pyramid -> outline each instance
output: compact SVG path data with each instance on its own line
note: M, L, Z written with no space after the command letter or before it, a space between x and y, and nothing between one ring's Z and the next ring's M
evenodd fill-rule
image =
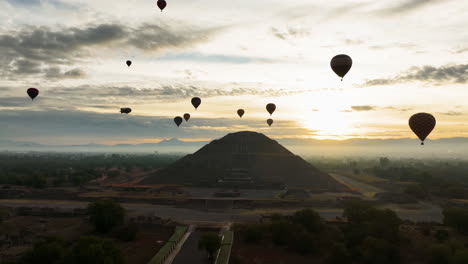
M318 192L333 191L348 191L348 188L336 181L332 177L316 168L275 141L260 133L245 131L229 134L206 145L193 154L187 155L166 168L143 180L141 184L178 184L207 187L252 188L300 188Z

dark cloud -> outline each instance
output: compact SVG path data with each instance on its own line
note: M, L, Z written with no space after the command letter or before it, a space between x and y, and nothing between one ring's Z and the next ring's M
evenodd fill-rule
M33 138L37 140L44 138L54 139L63 141L69 138L79 139L87 138L90 142L100 140L118 139L126 140L138 138L195 138L199 137L206 138L216 138L231 132L242 130L252 130L260 132L266 132L270 135L279 135L283 133L300 134L307 134L309 130L301 128L293 121L275 120L275 124L279 129L275 132L268 128L264 119L246 119L240 126L238 120L230 118L199 118L193 122L185 123L178 129L173 121L173 116L168 117L162 116L152 116L122 115L118 113L112 114L103 114L91 112L50 110L46 109L41 111L21 110L7 110L3 109L0 118L0 127L7 128L0 130L0 139L16 140L23 138ZM72 140L67 144L73 144Z
M410 43L394 42L392 43L385 44L373 45L369 46L370 49L376 50L380 50L392 48L398 48L407 50L408 49L414 49L418 47L416 44Z
M463 53L468 52L468 48L461 48L463 49L459 49L455 51L455 53L459 54Z
M185 47L205 40L212 34L221 29L193 29L183 26L177 28L146 24L133 28L118 24L102 24L100 25L92 25L82 28L75 27L54 29L43 27L26 26L18 30L0 35L0 49L2 53L0 60L0 74L5 76L23 74L54 74L55 68L46 73L44 68L58 67L65 65L73 65L82 60L91 57L96 47L108 47L131 46L150 53L164 49ZM75 77L82 76L82 72L75 71L61 74L65 77Z
M389 15L400 14L405 12L409 12L422 7L428 4L433 3L439 2L441 0L406 0L406 1L398 3L398 4L382 10L381 9L381 13Z
M354 111L372 111L376 110L376 107L375 106L367 105L361 105L359 106L351 106L351 109Z
M468 70L468 64L462 64L458 65L447 65L439 67L429 66L417 67L413 67L409 69L409 70L391 78L386 78L369 80L362 85L363 87L370 86L388 85L407 82L418 81L437 84L444 83L454 83L463 84L467 82Z
M460 116L465 114L461 112L451 111L447 111L449 112L441 113L442 115L453 116Z
M66 71L63 72L59 67L50 67L44 71L45 75L46 78L55 79L73 79L84 78L87 74L82 70L78 68L73 69Z

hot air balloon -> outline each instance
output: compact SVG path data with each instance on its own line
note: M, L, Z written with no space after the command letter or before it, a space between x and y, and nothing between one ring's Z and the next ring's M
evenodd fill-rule
M38 96L39 92L39 90L35 88L29 88L28 90L27 88L27 93L32 100L33 100Z
M190 114L186 113L183 115L183 119L184 118L186 122L189 121L190 117Z
M182 117L178 116L174 118L174 121L179 128L180 125L183 121Z
M238 109L237 111L237 115L238 114L241 119L244 114L246 112L242 109Z
M276 105L272 103L268 103L270 104L267 104L266 109L270 114L271 116L273 113L276 109Z
M120 111L120 113L123 113L128 114L133 110L130 108L121 108Z
M348 73L352 66L352 58L347 55L341 54L334 57L333 57L330 64L333 71L343 80L344 76Z
M418 137L421 141L421 145L424 145L424 141L429 134L431 133L434 128L436 124L436 119L431 114L425 113L418 113L414 115L409 119L409 125L411 129Z
M274 122L273 119L269 119L268 118L267 123L271 128L271 126L273 123Z
M197 109L201 103L201 99L199 97L195 97L191 99L191 101L192 105L196 108L194 109Z
M167 4L165 0L158 0L157 2L157 6L160 8L161 12L162 12L164 8L165 8Z
M130 67L132 63L132 61L128 60L127 59L126 63L128 67Z

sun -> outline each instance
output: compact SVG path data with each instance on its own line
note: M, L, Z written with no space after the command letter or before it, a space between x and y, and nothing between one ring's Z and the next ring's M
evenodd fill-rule
M353 132L353 128L349 118L348 113L339 111L335 109L324 109L326 110L315 111L310 113L303 122L304 127L310 130L314 138L321 139L345 139L349 137Z

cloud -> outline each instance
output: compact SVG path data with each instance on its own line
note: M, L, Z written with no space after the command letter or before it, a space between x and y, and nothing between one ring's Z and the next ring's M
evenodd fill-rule
M406 112L412 110L412 108L398 108L391 106L386 106L388 107L383 107L383 109L392 110L398 111L401 112Z
M390 78L385 78L369 80L360 86L364 87L371 86L388 85L409 82L418 81L437 84L442 83L446 83L463 84L467 82L468 68L468 64L461 64L457 65L447 65L439 67L429 66L417 67L413 67L406 71L394 77Z
M442 115L453 116L460 116L465 114L461 112L451 111L447 111L449 112L441 113Z
M380 13L388 15L393 15L400 14L405 12L409 12L422 7L431 3L435 3L440 1L438 0L405 0L404 2L400 1L398 4L388 8L383 9Z
M170 54L159 57L158 60L162 61L166 60L167 61L195 61L207 63L223 63L242 64L256 62L272 62L272 60L265 58L256 57L238 56L219 54L214 54L192 53L178 53L174 54Z
M183 124L178 129L173 121L173 117L157 116L145 116L97 113L81 111L65 111L44 109L40 111L22 110L7 110L3 109L0 118L0 127L6 128L0 131L0 139L17 140L30 140L38 142L44 141L53 142L57 144L73 144L78 140L86 142L114 139L123 139L127 140L139 138L215 138L223 136L227 133L242 130L251 130L261 132L268 132L268 136L287 134L308 134L308 130L300 127L294 121L280 120L275 120L275 124L279 129L272 131L266 124L264 119L245 119L240 126L238 119L226 118L199 118Z
M351 109L355 111L372 111L376 110L376 107L375 106L367 105L361 105L359 106L351 106Z
M277 38L284 40L292 39L293 38L302 37L310 35L310 33L308 30L300 28L296 28L289 26L282 30L278 28L274 27L271 27L270 30L271 34Z
M411 43L397 42L392 42L394 43L383 44L373 45L369 46L369 49L378 50L380 50L392 48L398 48L407 50L408 49L414 49L418 47L416 44Z
M46 78L53 79L73 79L84 78L87 74L82 70L78 68L75 68L67 71L63 71L58 67L52 67L50 68L49 68L44 71L45 75Z
M183 25L172 27L144 24L133 28L118 24L100 24L98 25L89 25L82 28L74 27L53 29L49 27L24 26L18 30L0 35L0 48L2 52L0 59L0 74L4 76L31 74L51 74L50 71L58 71L55 67L47 73L47 68L66 65L70 66L91 57L97 48L109 48L123 46L129 46L148 52L156 52L164 49L185 47L205 40L212 34L221 29L193 29ZM64 77L76 77L83 72L73 71Z

